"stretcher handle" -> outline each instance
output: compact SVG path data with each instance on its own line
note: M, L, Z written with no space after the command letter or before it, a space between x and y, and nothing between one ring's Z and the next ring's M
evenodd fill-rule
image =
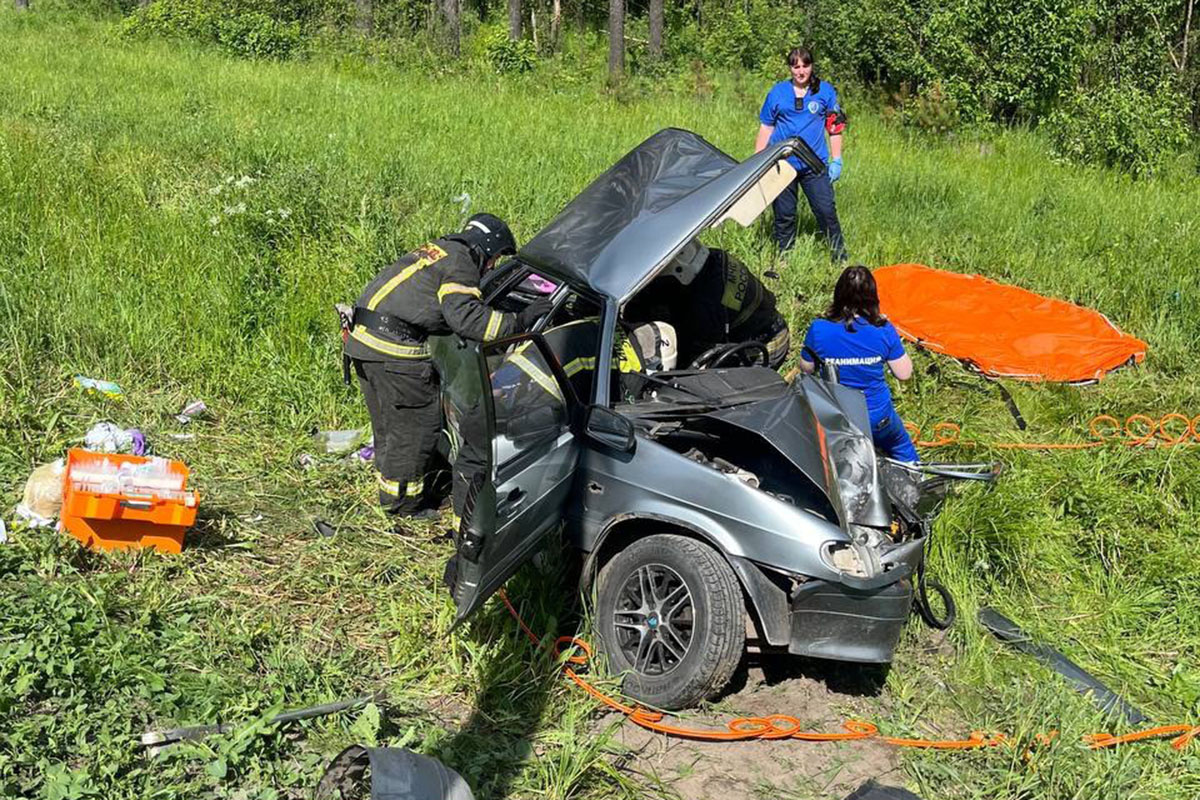
M147 511L152 510L154 503L148 500L126 500L124 499L119 502L120 507L130 509Z

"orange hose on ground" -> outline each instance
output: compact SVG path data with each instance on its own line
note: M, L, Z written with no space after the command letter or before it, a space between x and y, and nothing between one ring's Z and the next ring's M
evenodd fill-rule
M557 660L561 658L566 646L575 647L583 652L568 656L562 668L565 676L606 707L626 715L632 723L648 730L668 735L702 741L731 741L791 739L816 742L851 741L875 738L896 747L944 750L965 750L992 747L1013 741L1004 734L974 731L964 740L935 740L881 736L877 725L861 720L847 720L841 724L845 732L813 732L801 730L803 721L789 715L775 714L764 717L741 717L728 721L726 730L700 729L667 724L663 713L623 703L599 690L577 673L570 665L585 666L592 655L592 649L586 641L577 637L563 636L556 639L551 651ZM1181 751L1200 734L1200 726L1175 725L1158 727L1119 736L1103 733L1085 735L1082 740L1094 749L1175 735L1171 746ZM535 647L545 650L540 640L527 625L503 590L497 593L517 623ZM1030 748L1024 752L1026 761L1031 757L1032 744L1047 746L1058 736L1058 730L1035 734Z
M1144 414L1132 414L1122 424L1115 416L1099 415L1090 420L1088 428L1092 441L1080 443L996 442L988 443L961 439L961 425L944 421L933 424L931 440L921 440L922 430L913 423L904 423L917 447L932 448L955 445L967 447L984 446L996 449L1037 450L1079 450L1096 448L1115 443L1122 443L1129 447L1146 446L1167 447L1200 443L1200 414L1193 419L1179 412L1170 412L1157 419ZM1174 428L1177 432L1173 434L1169 428Z

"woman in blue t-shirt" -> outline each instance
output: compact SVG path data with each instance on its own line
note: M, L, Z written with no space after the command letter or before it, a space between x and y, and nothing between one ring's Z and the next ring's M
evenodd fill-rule
M901 382L912 377L913 365L893 325L881 314L876 282L872 274L866 267L859 265L846 268L837 281L833 301L825 317L813 321L804 339L800 367L805 373L813 373L816 367L813 356L836 368L838 383L862 391L866 398L874 444L888 456L899 461L914 462L919 460L911 439L894 407L884 372L884 364Z
M834 260L844 262L848 258L837 213L832 182L837 181L842 172L842 143L846 119L833 86L817 77L811 52L804 48L794 48L786 55L791 79L778 82L769 91L760 110L760 125L755 144L755 153L789 138L800 138L810 146L818 158L828 162L828 169L820 174L813 173L796 155L787 160L797 171L797 176L773 202L775 240L781 252L789 250L795 242L798 189L803 191L821 232L829 242Z

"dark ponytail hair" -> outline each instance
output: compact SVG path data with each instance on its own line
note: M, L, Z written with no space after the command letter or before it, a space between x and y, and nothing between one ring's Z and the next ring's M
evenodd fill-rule
M876 281L869 269L861 265L846 267L839 278L835 287L833 301L826 314L826 319L844 324L848 331L854 331L853 322L856 317L863 316L872 326L881 327L887 322L881 313Z
M814 57L809 49L802 47L795 47L790 50L786 57L787 65L790 67L798 63L809 65L814 65ZM815 66L810 75L809 83L807 88L809 92L814 94L819 91L820 81Z

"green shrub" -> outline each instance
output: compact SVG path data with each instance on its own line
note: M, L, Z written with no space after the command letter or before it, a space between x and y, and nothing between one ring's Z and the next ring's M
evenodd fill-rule
M504 27L496 27L484 34L484 54L487 61L496 72L504 74L525 72L533 69L537 63L536 49L532 41L526 39L510 40Z
M222 19L217 28L217 40L224 47L242 57L266 59L286 59L298 51L303 43L299 22L282 23L262 13L251 12Z
M135 9L121 24L121 34L130 38L166 38L189 39L212 42L216 40L220 17L215 6L203 3L167 0L160 0L149 5Z
M249 58L284 59L298 53L304 41L301 19L313 19L316 12L311 9L282 3L274 4L252 0L222 4L217 0L157 0L147 6L139 7L123 20L120 31L123 36L134 38L156 37L192 40L219 45L237 55Z
M1118 167L1137 175L1150 175L1161 168L1169 156L1186 145L1189 140L1185 107L1179 94L1166 85L1147 90L1116 83L1072 96L1050 116L1048 126L1059 153L1072 160Z
M904 123L928 132L938 134L946 134L958 127L961 121L956 101L945 89L940 80L914 94L910 94L906 88L893 96L893 104L885 110L885 117L895 118Z

